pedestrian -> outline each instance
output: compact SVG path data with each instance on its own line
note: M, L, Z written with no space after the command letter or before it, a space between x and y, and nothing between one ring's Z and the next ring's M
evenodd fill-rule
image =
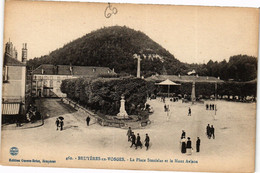
M212 110L212 104L210 104L210 110Z
M170 117L170 112L169 105L167 105L167 121L169 121Z
M167 112L167 107L165 103L164 106L164 111Z
M60 131L64 130L63 129L64 124L63 120L60 120Z
M210 125L208 123L208 126L206 128L206 133L208 138L210 139L211 138L211 134Z
M215 135L214 132L215 130L212 124L210 130L211 135L213 138L214 139L215 139Z
M142 146L141 139L139 133L137 133L136 147L137 148L135 148L136 150L139 145L142 150Z
M148 150L149 146L150 139L148 135L149 134L146 134L145 143L146 150Z
M131 141L131 137L132 131L130 126L127 132L128 140L128 142Z
M201 142L199 137L197 137L196 146L196 152L200 152L200 142Z
M60 122L58 118L57 118L55 123L57 127L58 128L56 129L57 131L60 125Z
M186 135L186 133L183 129L182 132L181 138L185 137L184 138L187 136Z
M136 137L134 133L135 132L132 132L131 139L132 144L131 144L130 148L132 148L133 145L136 145Z
M191 116L191 108L189 106L188 112L188 116Z
M216 105L212 104L212 110L214 110L214 106Z
M210 105L206 104L206 110L208 110L209 106Z
M87 125L88 127L89 125L90 119L89 115L86 119Z
M184 153L182 154L186 153L186 138L185 137L181 137L181 142L180 140L181 146L181 153Z
M190 139L190 137L188 137L187 146L186 144L186 149L187 155L191 155L192 153L192 143Z

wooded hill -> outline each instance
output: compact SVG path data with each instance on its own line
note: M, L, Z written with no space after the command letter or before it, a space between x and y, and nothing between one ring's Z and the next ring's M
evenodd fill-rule
M136 31L127 27L115 26L111 27L106 27L89 33L82 37L75 40L52 52L48 55L42 56L28 61L28 65L29 69L35 68L42 64L66 65L73 64L71 65L90 66L104 66L115 70L115 72L122 74L129 74L136 75L137 60L134 58L134 54L140 55L142 60L141 63L141 71L143 76L147 77L157 73L160 74L187 74L187 72L195 69L198 74L202 76L212 76L219 77L224 80L233 79L237 81L248 81L256 78L257 64L257 58L245 55L238 55L230 58L229 62L224 61L220 62L214 62L210 60L207 64L191 64L183 63L178 60L170 53L160 45L152 40L145 34L140 31Z

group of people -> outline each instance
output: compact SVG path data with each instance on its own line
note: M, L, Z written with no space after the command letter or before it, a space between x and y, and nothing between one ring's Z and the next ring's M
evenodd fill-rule
M186 153L187 155L191 155L192 153L193 148L192 147L192 141L191 141L189 136L186 141L186 133L183 129L182 131L181 139L180 143L181 147L181 153L185 154ZM196 146L196 152L200 152L200 139L201 138L197 137Z
M165 103L165 97L163 97L165 96L161 97L161 102Z
M131 128L130 126L127 132L128 140L128 142L131 142L131 144L130 148L132 148L134 145L136 150L139 146L142 150L143 145L141 141L141 138L138 132L137 134L137 138ZM148 150L149 146L150 138L147 133L144 141L145 143L146 150Z
M64 123L62 119L57 118L55 123L57 127L56 131L57 130L59 130L59 127L61 132L63 129Z
M206 104L206 110L212 110L216 109L216 105L214 104Z
M211 139L211 136L214 140L215 138L215 130L212 124L211 127L209 123L206 128L206 133L208 138Z
M55 122L57 128L55 129L58 130L59 130L60 127L60 131L62 131L64 126L64 121L62 119L58 118L57 118ZM87 116L86 120L87 126L89 126L90 120L91 120L89 116Z

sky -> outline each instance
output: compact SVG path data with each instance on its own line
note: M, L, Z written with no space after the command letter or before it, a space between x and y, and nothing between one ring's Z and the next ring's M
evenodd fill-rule
M54 50L60 48L67 43L100 28L117 25L122 26L127 26L133 29L142 31L152 39L174 55L179 61L190 63L206 63L211 59L214 61L228 60L230 56L242 54L258 57L258 30L259 12L257 8L206 7L192 6L155 5L110 4L117 9L118 13L106 19L103 13L108 5L107 3L69 3L53 2L7 1L5 5L4 36L4 44L10 39L18 51L18 58L21 58L22 43L27 43L28 51L28 59L45 55Z

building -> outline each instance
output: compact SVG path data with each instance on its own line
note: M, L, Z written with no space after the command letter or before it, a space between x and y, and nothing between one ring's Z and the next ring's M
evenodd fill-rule
M81 77L96 77L108 75L117 75L114 71L107 67L99 67L83 66L61 65L45 64L41 65L32 72L32 96L39 97L66 97L66 95L61 92L60 88L62 81L62 80Z
M27 49L26 44L27 43L23 44L22 55L22 62L17 59L18 55L16 50L13 46L12 42L8 41L10 42L6 43L5 52L3 60L3 75L2 96L2 109L3 121L6 117L4 116L8 115L11 117L13 116L22 115L25 113L26 101L26 71Z

